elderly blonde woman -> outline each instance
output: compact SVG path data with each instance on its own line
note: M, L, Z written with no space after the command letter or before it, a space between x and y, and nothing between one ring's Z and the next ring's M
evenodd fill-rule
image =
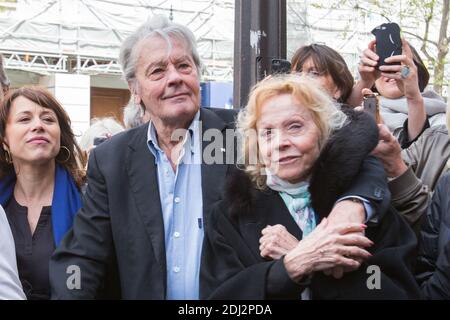
M242 144L246 172L238 173L230 180L226 197L216 205L206 229L200 285L203 298L226 299L404 299L419 297L419 291L410 268L416 243L412 229L393 211L385 212L378 224L368 226L356 223L331 226L327 218L335 201L344 195L360 171L364 171L369 162L377 160L366 156L378 142L377 126L367 114L349 111L345 114L338 110L330 99L312 79L304 76L290 75L267 79L256 85L251 94L246 109L239 115L238 126L243 134ZM330 276L328 270L338 267L347 271L340 280ZM268 236L273 228L284 229L284 237L276 238ZM381 287L370 281L368 272L376 272Z

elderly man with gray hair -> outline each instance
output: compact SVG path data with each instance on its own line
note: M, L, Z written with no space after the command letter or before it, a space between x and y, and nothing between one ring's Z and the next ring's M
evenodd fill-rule
M194 36L187 28L161 17L154 17L139 28L124 41L119 56L134 104L144 106L151 120L148 124L118 134L94 149L90 155L87 173L87 188L82 208L75 218L73 228L66 236L50 261L50 278L53 298L68 299L90 299L104 297L104 291L118 294L107 298L139 299L198 299L201 255L205 228L213 205L221 199L226 177L235 167L235 148L224 148L235 143L235 135L227 138L226 129L234 131L235 111L200 108L200 73L201 65ZM378 173L382 165L359 176L360 183L354 186L354 190L369 190L360 197L366 199L373 211L389 202L387 187L382 174ZM363 222L366 211L361 201L343 200L335 206L335 218L330 218L330 223ZM333 270L337 277L343 271ZM211 149L210 141L216 142Z
M200 73L201 65L194 36L188 28L171 22L160 16L156 16L141 26L125 40L121 47L120 60L134 103L145 107L151 119L150 123L116 135L93 150L90 155L87 174L87 187L83 207L76 216L73 229L67 235L53 256L50 266L50 275L53 298L81 299L105 297L101 293L108 290L119 294L110 298L139 299L199 299L199 263L203 239L205 218L212 204L221 198L221 183L230 167L224 161L212 164L205 164L202 157L205 146L202 142L203 131L213 129L223 133L233 125L235 113L229 110L200 109ZM73 274L66 272L70 266L77 266Z

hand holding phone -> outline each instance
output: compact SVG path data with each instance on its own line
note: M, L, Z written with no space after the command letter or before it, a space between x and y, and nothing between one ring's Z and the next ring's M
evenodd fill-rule
M387 23L379 26L375 28L370 32L376 36L376 52L379 57L377 68L383 65L388 65L385 61L386 58L393 56L402 54L402 43L400 33L400 27L395 23ZM389 65L395 64L401 64L399 63L389 63Z
M283 74L290 73L291 69L291 64L288 60L282 59L272 59L271 62L271 74Z

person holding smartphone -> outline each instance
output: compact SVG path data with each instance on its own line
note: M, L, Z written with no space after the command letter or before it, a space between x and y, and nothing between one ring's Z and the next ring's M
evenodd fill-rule
M445 113L446 105L444 100L432 91L423 92L429 81L429 74L423 62L415 49L402 38L402 54L389 57L384 60L385 64L380 66L380 58L376 52L376 39L370 42L367 49L363 51L359 67L360 80L355 86L351 96L361 104L362 98L362 88L371 88L380 94L380 110L383 121L394 135L400 141L402 148L406 148L420 136L427 127L445 124Z

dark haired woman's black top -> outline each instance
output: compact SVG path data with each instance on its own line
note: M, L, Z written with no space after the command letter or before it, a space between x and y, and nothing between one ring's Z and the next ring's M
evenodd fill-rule
M50 298L49 271L49 261L51 256L55 249L52 226L51 211L51 206L43 207L37 226L32 235L27 216L28 212L28 208L17 203L16 199L12 197L5 209L6 214L8 219L15 242L17 262L19 275L25 295L30 300L42 300Z

